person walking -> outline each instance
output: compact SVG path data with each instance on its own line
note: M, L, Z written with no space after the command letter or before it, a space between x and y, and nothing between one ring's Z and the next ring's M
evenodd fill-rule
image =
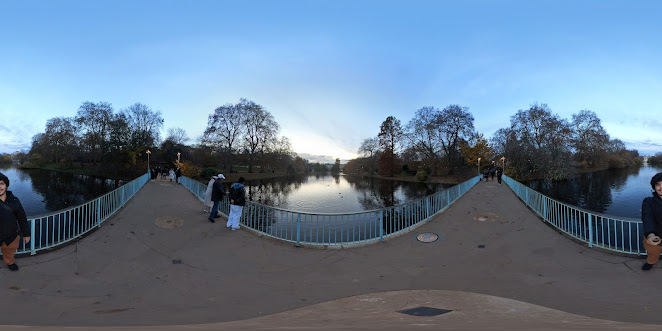
M180 183L179 178L181 177L182 173L180 167L177 167L176 171L175 169L176 183L180 184L178 183Z
M174 181L172 180L175 179L175 173L172 168L171 170L170 168L169 172L169 176L170 182Z
M210 212L212 207L213 207L213 203L211 199L212 197L212 191L214 182L218 179L217 175L213 175L208 183L208 184L207 188L205 192L205 198L204 203L205 209L202 211L206 212Z
M7 190L10 183L9 179L4 174L0 173L0 241L2 256L3 260L11 271L17 271L19 268L15 262L15 254L19 246L20 238L19 231L23 238L23 243L26 244L30 241L30 231L25 212L19 200L12 192Z
M239 223L243 208L246 202L246 194L244 185L246 180L241 176L236 183L234 183L230 189L230 213L226 227L230 228L234 231L239 229L240 227Z
M650 183L653 190L652 197L645 198L642 203L641 214L641 218L643 225L643 245L647 253L647 262L642 266L642 270L646 271L651 269L653 265L657 263L662 252L661 240L662 232L662 171L653 176Z
M222 201L226 194L223 187L223 181L225 178L223 174L218 174L217 177L212 186L212 191L211 200L213 201L213 205L208 219L210 222L215 223L214 218L219 218L218 212L220 201Z
M502 180L503 170L501 168L497 168L496 172L497 178L499 185L501 185Z

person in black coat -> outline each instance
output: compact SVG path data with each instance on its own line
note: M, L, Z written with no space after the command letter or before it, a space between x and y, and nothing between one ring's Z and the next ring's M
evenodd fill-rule
M228 221L226 226L234 231L240 229L240 220L243 208L246 203L245 178L240 177L237 182L232 185L230 189L230 213L228 217Z
M176 181L179 185L179 178L181 177L182 173L180 168L178 166L176 170L175 171Z
M209 215L208 220L213 223L215 222L214 218L220 217L217 215L219 207L220 201L222 201L226 194L223 185L223 181L225 178L223 174L218 174L216 180L213 184L212 189L212 195L211 199L213 202L213 206Z
M644 232L643 243L644 247L647 253L647 262L642 266L642 270L650 270L654 264L658 261L662 252L661 240L662 232L662 172L653 176L650 183L653 190L652 197L645 198L642 203L642 214L641 218L643 225L643 234Z
M19 269L15 262L14 256L18 248L20 240L19 231L23 238L23 243L26 244L30 241L30 231L25 212L19 200L12 192L7 190L10 183L9 179L4 174L0 173L0 240L2 256L5 263L11 271L16 271Z

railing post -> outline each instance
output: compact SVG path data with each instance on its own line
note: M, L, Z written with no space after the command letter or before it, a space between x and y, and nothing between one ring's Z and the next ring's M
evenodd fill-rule
M431 215L430 202L431 197L427 197L425 201L426 201L426 209L427 215L426 219L430 219Z
M543 195L542 197L543 201L543 220L549 222L547 215L547 197Z
M297 247L301 247L300 243L300 239L301 221L301 214L297 214L297 229L296 238L296 242L295 246Z
M380 241L381 241L385 240L383 239L384 229L383 225L384 223L384 219L383 215L384 209L380 210L379 222L380 226Z
M101 197L99 198L97 198L97 226L100 227L101 223Z
M121 195L121 205L120 207L124 205L125 201L124 199L125 195L125 186L122 186Z
M588 247L593 247L593 215L591 214L589 214L588 222L589 230Z
M35 224L36 220L34 219L32 219L31 226L31 232L30 249L30 253L31 255L35 255L36 253L35 243L36 239L36 228Z

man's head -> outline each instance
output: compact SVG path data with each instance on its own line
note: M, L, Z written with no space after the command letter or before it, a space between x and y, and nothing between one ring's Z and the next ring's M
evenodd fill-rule
M225 177L223 174L218 174L216 177L222 181L226 178Z
M662 172L660 172L653 176L650 182L652 188L661 198L662 196Z
M6 176L2 173L0 173L0 196L1 196L5 195L6 191L9 186L10 182L7 176Z
M245 180L244 177L240 177L237 182L243 184L245 184Z

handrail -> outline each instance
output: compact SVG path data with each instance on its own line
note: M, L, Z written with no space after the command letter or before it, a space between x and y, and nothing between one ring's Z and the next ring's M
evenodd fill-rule
M335 246L357 244L381 240L410 230L415 226L428 220L433 216L443 211L472 187L481 179L479 175L464 182L421 199L403 204L382 209L352 213L328 214L298 212L268 206L253 202L247 201L242 213L240 224L256 232L266 236L293 243L297 246L304 244L309 245ZM182 175L179 182L203 201L207 186ZM219 209L222 214L229 215L229 203L227 199L222 201Z
M509 177L504 175L503 180L523 202L539 215L542 219L562 232L580 241L587 243L588 247L598 247L610 251L635 255L647 255L643 243L643 226L641 220L619 218L590 211L566 204L546 196Z
M84 235L96 227L100 227L103 222L124 206L149 179L149 172L114 190L81 205L34 217L27 218L31 231L31 241L26 245L21 241L16 254L29 253L33 256L37 251L46 250L67 243Z

